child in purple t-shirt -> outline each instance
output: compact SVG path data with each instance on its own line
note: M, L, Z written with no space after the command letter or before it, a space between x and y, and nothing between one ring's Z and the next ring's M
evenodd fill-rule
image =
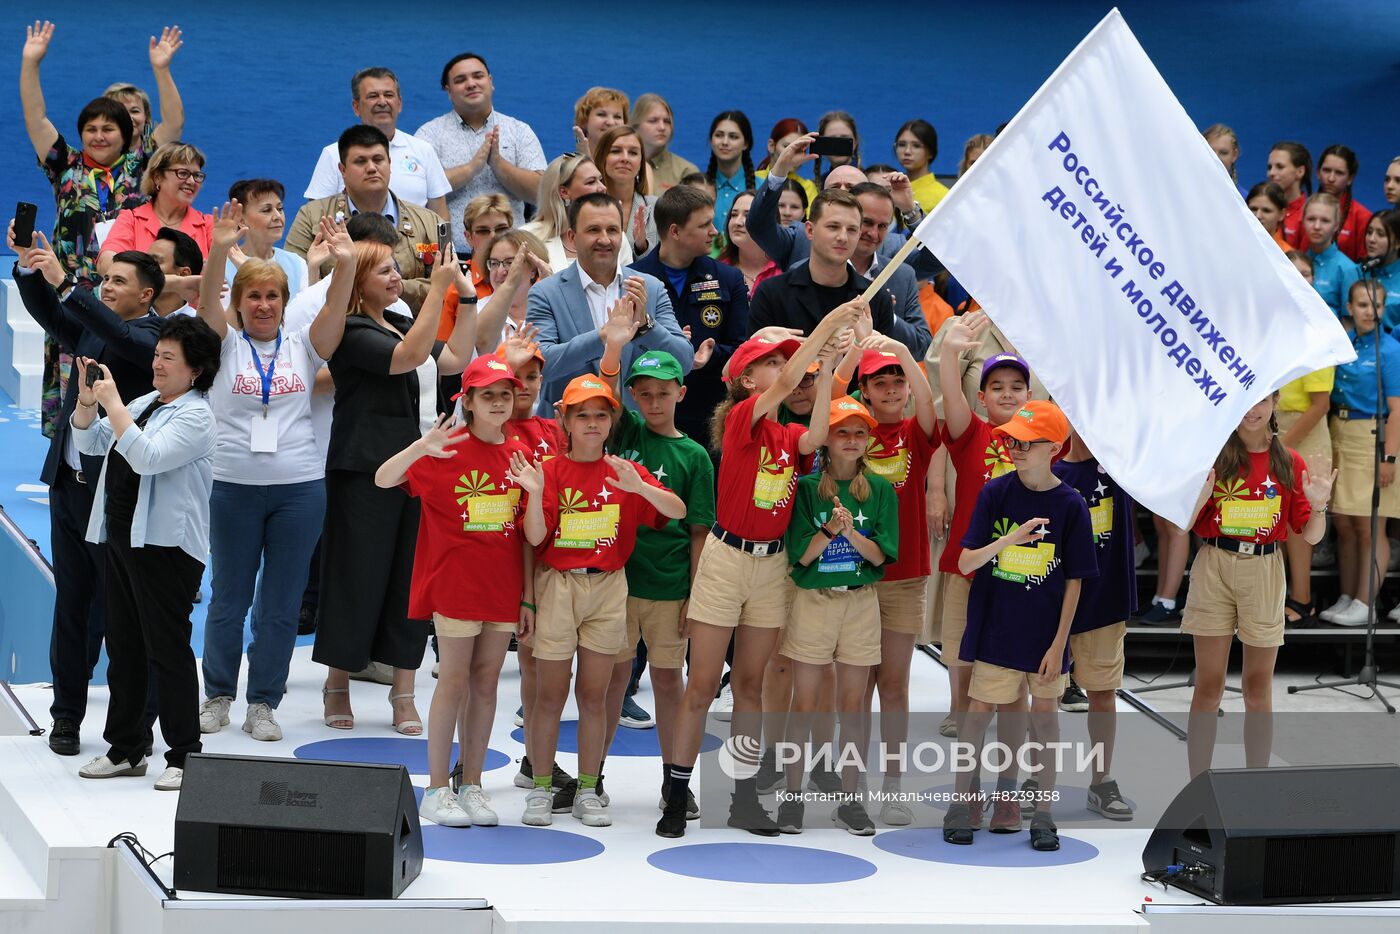
M978 496L959 559L959 572L975 575L969 598L968 621L958 657L972 663L968 713L959 732L959 740L973 744L976 762L981 760L983 735L993 713L1000 712L999 738L1010 747L1020 747L1026 728L1016 709L1028 688L1031 695L1031 714L1037 739L1042 745L1058 742L1057 708L1066 683L1068 638L1084 578L1098 576L1091 520L1083 496L1055 476L1050 464L1068 441L1069 423L1054 404L1033 399L996 430L1016 464L1016 471L988 482ZM1041 756L1038 778L1041 790L1030 828L1031 845L1038 850L1059 849L1057 830L1049 812L1056 779L1052 756ZM999 775L990 832L1018 832L1023 818L1016 796L1016 774L1013 756L1008 769ZM970 845L973 837L966 795L971 789L974 771L958 774L959 800L950 807L944 822L945 842Z

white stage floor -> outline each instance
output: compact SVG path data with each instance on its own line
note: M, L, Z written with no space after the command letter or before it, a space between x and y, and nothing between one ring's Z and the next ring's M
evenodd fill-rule
M1216 919L1236 934L1258 923L1277 933L1285 917L1301 921L1307 913L1288 909L1252 914L1200 905L1200 899L1140 882L1140 855L1151 826L1132 824L1116 829L1061 829L1064 847L1058 855L1031 852L1026 834L994 836L982 831L973 847L947 847L935 831L894 830L880 826L877 837L859 838L833 828L822 807L809 805L804 835L767 838L691 824L684 839L669 841L654 836L661 761L654 755L610 754L605 771L614 825L593 830L562 814L547 831L519 826L525 793L511 784L523 746L512 736L518 684L513 661L507 658L495 733L485 786L503 826L450 831L424 822L426 859L423 872L402 897L421 906L442 900L483 898L492 911L459 913L446 929L513 931L615 931L620 925L679 931L767 929L831 930L876 925L894 930L946 925L984 930L1085 927L1126 930L1189 921L1196 931ZM150 787L162 766L160 737L148 777L94 782L77 778L78 766L100 752L106 691L95 688L80 757L57 758L37 736L0 736L0 880L0 931L127 930L134 888L121 882L115 852L101 849L116 835L131 831L155 855L171 851L177 795L157 793ZM426 741L398 737L389 726L388 687L352 683L357 728L349 734L323 727L319 691L323 669L309 662L310 648L298 648L279 719L287 737L280 743L257 743L240 731L244 703L235 703L229 728L204 738L207 752L249 755L324 758L333 751L425 758ZM915 711L947 709L945 669L916 652L910 702ZM1365 903L1351 920L1361 928L1400 919L1400 903ZM33 686L15 688L16 695L40 723L47 721L48 690ZM296 903L257 901L263 911L245 917L267 933L284 929L271 921L279 909L295 913ZM424 666L417 685L419 710L426 715L435 683ZM621 731L622 741L635 752L654 742L655 731ZM1333 929L1344 917L1329 907L1326 922L1313 916L1308 930ZM63 866L63 860L100 860L101 871ZM126 912L101 905L113 893L124 893ZM352 917L376 923L383 930L382 911L367 910ZM208 897L180 892L183 909ZM809 871L816 884L779 881ZM5 871L22 864L34 886ZM206 912L198 931L222 930ZM168 884L171 866L168 857L156 866ZM560 764L574 772L575 756L561 752ZM652 710L646 680L638 702ZM167 909L163 930L186 930L173 922ZM1146 914L1174 906L1188 914ZM410 767L416 787L427 778ZM745 881L696 877L729 875ZM86 926L95 911L100 927Z

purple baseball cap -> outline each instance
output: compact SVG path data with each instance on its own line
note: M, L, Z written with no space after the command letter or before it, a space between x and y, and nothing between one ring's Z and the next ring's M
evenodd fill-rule
M979 389L984 389L990 374L993 370L1004 367L1011 367L1017 369L1024 377L1029 386L1030 380L1030 372L1027 363L1018 355L1007 353L1000 353L989 358L983 363L979 384Z

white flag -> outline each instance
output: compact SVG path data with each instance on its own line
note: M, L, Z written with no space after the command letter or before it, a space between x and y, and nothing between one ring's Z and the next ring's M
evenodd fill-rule
M1226 437L1256 401L1295 377L1356 358L1348 337L1333 314L1252 216L1225 170L1115 9L1082 41L915 232L937 255L1021 352L1105 468L1140 503L1181 526L1190 526L1191 508Z

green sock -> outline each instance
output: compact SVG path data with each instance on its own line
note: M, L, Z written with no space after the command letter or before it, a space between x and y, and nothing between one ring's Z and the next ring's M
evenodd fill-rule
M552 786L550 773L543 775L536 775L533 779L535 788L540 789L540 788L548 790Z
M589 775L580 772L578 776L579 786L580 790L596 789L598 780L597 776Z

